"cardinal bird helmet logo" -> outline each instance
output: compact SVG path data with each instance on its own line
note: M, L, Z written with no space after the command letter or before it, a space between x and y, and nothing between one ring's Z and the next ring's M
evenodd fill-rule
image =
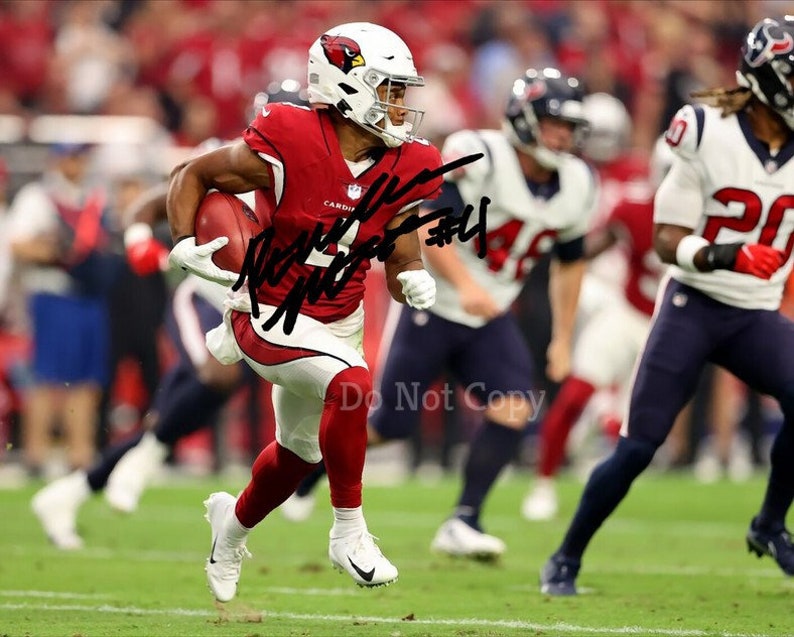
M365 61L361 53L360 46L349 37L341 36L334 36L326 34L319 39L325 56L329 62L347 74L354 68L365 65Z

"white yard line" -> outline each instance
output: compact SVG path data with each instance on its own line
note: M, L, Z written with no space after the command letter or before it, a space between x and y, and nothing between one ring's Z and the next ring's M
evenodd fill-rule
M452 619L414 619L410 621L392 617L317 614L262 611L263 621L268 618L337 623L363 622L385 624L397 624L408 623L427 626L450 626L477 627L495 629L504 628L535 631L554 634L595 635L654 635L664 637L707 637L717 635L721 637L769 637L760 633L753 634L679 629L664 629L639 626L610 627L593 627L562 623L545 624L533 622L490 620L470 618ZM162 609L151 609L105 605L92 606L72 604L56 605L52 604L0 603L0 610L75 612L161 616L211 617L219 615L217 611L178 608ZM232 614L222 614L225 619L234 620L236 616ZM249 612L238 616L242 621L251 616Z
M107 598L111 596L102 594L88 594L69 592L46 591L30 590L0 590L0 597L44 598L65 599L75 599L92 600Z

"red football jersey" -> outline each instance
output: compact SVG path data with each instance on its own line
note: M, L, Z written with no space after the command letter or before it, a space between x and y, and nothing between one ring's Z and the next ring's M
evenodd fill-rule
M630 197L632 192L636 191L638 184L647 182L649 171L648 159L634 153L626 153L611 162L597 166L597 170L599 178L599 196L598 207L593 221L597 224L603 223L617 204L626 197Z
M267 256L278 275L257 289L257 297L260 303L278 306L295 297L295 291L324 274L316 270L330 267L335 255L340 254L364 256L361 248L381 243L385 227L399 212L414 203L436 197L442 182L440 153L434 146L421 140L403 144L396 148L385 148L373 165L355 178L343 157L328 111L313 110L284 103L268 104L243 134L244 141L267 162L271 172L271 188L257 194L268 201L272 234ZM339 285L330 295L327 277L319 295L309 292L302 302L300 312L324 323L335 321L350 315L363 299L365 275L370 266L370 258L351 258L345 269L334 274ZM340 218L346 221L347 229L338 241L328 243L321 239ZM357 209L357 203L372 196L365 208ZM438 171L438 175L430 177L424 171Z
M653 248L653 196L649 198L635 199L625 198L616 205L606 224L613 227L628 251L628 275L626 279L624 291L626 299L637 309L650 316L653 312L656 293L665 267Z

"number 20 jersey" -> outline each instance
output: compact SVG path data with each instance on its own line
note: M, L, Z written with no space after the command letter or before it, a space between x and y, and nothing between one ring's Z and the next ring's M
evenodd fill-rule
M515 149L501 132L496 130L463 130L448 136L442 150L444 161L449 162L461 157L482 153L483 157L457 171L445 175L445 179L455 183L464 204L472 205L474 210L467 224L469 229L479 218L478 213L482 196L491 200L487 207L485 258L478 257L480 247L478 237L464 242L456 240L455 246L464 266L475 281L488 292L502 310L507 311L517 296L537 259L552 250L556 243L564 243L585 236L596 201L595 177L585 162L574 156L566 156L557 172L548 184L536 185L533 192L524 175ZM483 326L485 319L465 312L461 306L457 290L441 275L433 275L437 283L437 299L430 311L448 320L474 327Z
M723 118L719 109L702 105L681 107L671 122L665 137L676 156L672 167L657 193L655 201L654 222L694 228L693 233L715 243L758 243L784 250L788 260L768 281L751 275L722 269L706 273L685 271L676 265L670 266L670 273L676 279L701 291L719 301L736 307L773 310L779 307L784 285L792 267L791 253L794 240L794 140L790 139L774 156L752 133L747 115L742 112Z

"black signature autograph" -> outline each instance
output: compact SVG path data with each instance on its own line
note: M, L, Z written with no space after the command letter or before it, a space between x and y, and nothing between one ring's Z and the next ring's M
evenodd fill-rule
M385 261L394 250L396 239L434 221L439 223L429 230L426 244L442 246L451 243L457 236L462 242L479 235L480 254L485 250L485 216L490 199L483 197L479 205L477 222L469 227L469 219L475 208L469 203L462 212L449 207L438 209L421 216L417 215L409 217L395 229L385 229L382 236L376 235L348 252L338 251L326 267L314 267L308 276L300 276L275 311L263 324L264 331L270 329L284 316L284 333L291 333L304 303L314 304L323 296L332 300L339 294L364 261L375 259ZM376 179L349 217L336 219L327 233L319 222L311 232L303 231L292 244L283 249L273 246L274 228L270 227L250 240L239 277L231 289L239 290L247 279L253 318L260 318L256 291L261 285L276 286L292 266L305 262L314 251L323 252L332 244L338 243L355 222L367 221L382 205L397 201L416 185L423 184L481 158L482 152L461 158L433 170L424 169L400 188L399 177L383 173Z

